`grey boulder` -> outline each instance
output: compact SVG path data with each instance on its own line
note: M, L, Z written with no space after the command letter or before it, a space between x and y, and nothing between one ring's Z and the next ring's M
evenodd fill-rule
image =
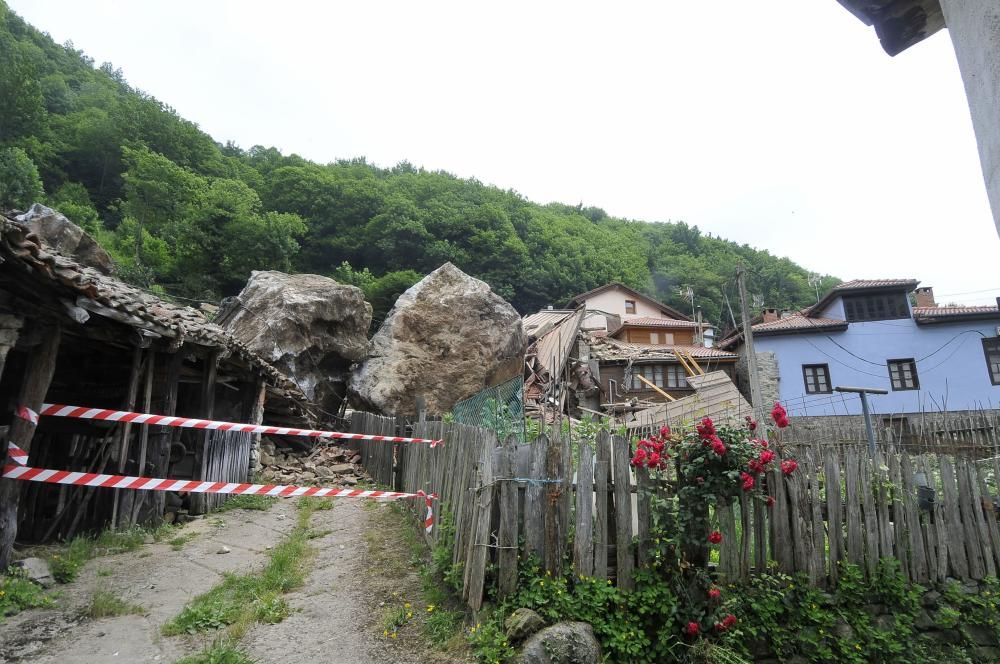
M521 375L527 339L519 315L511 305L491 290L488 284L466 274L447 262L402 294L373 339L370 355L354 372L350 384L352 404L360 408L388 414L411 415L415 413L415 396L424 396L429 413L445 413L457 402L482 390Z
M339 283L327 277L309 274L291 275L275 271L254 271L243 290L237 297L225 300L215 321L239 341L268 360L297 384L310 400L329 412L336 412L345 394L351 365L363 359L368 351L367 333L371 322L372 309L360 288Z
M525 642L516 660L520 664L598 664L601 660L601 648L591 626L583 622L561 622L546 628L536 633Z
M27 212L17 216L15 220L25 226L42 240L42 242L55 252L75 260L79 263L93 268L104 274L111 274L114 264L109 254L90 235L59 212L36 202Z

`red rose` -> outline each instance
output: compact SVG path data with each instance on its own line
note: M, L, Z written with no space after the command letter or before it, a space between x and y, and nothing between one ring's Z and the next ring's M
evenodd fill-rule
M646 449L640 446L636 451L634 456L631 461L632 466L641 466L644 462L646 458L647 454Z
M759 460L762 465L765 465L773 460L775 456L774 452L771 450L764 450L760 455Z
M766 505L769 507L773 507L775 503L775 499L774 497L770 495L766 497Z
M752 417L748 415L745 419L747 427L751 432L755 431L757 427L757 422Z
M792 459L788 459L781 462L781 470L784 475L789 476L797 469L798 465L796 461Z
M660 464L661 456L658 452L655 451L649 454L647 463L650 468L655 468Z
M712 587L708 592L709 599L717 599L721 597L721 591L717 588Z
M771 416L773 420L777 421L779 419L787 419L787 411L782 407L780 403L775 402L774 406L771 412Z
M722 534L718 531L714 531L708 535L708 541L713 544L718 544L723 540Z
M725 618L723 619L722 623L727 629L732 627L737 624L738 620L733 614L727 614Z
M760 460L756 459L751 459L748 463L748 470L752 473L759 474L764 472L763 464Z
M706 416L697 427L697 431L700 437L704 439L710 438L717 433L713 421Z
M741 475L743 492L747 492L753 489L755 482L754 476L742 471Z
M685 628L685 633L689 636L697 636L700 630L698 623L692 621L687 624Z
M660 431L660 435L662 438L666 438L670 437L671 433L669 426L664 425L666 426L661 427Z
M726 454L727 448L721 440L716 439L712 444L712 449L715 454L719 456L722 456Z
M665 446L663 442L655 442L651 444L651 448L656 452L662 454Z

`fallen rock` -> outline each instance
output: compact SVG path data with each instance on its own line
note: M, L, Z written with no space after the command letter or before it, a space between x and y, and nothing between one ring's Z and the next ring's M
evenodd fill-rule
M533 610L521 607L514 611L505 621L506 635L510 642L518 642L523 640L535 633L544 627L545 623L541 616Z
M516 660L520 664L598 664L601 660L601 649L591 626L583 622L561 622L546 628L536 633L526 641Z
M254 271L243 290L237 297L225 301L215 321L251 349L264 357L293 380L308 398L328 412L337 412L345 393L351 365L364 359L369 349L367 334L371 322L372 308L359 288L342 284L323 276L307 274L291 275L274 271Z
M16 221L26 226L50 248L61 255L69 257L84 265L94 268L104 274L111 274L114 267L111 257L90 235L59 212L36 202L27 212L16 217Z
M415 414L415 395L424 395L429 413L448 412L455 403L484 389L521 375L526 339L520 317L512 306L493 292L487 284L466 274L450 263L446 263L402 294L372 340L370 356L352 373L350 399L354 406L387 414Z
M355 467L351 464L337 464L327 468L331 471L336 474L341 474L355 472Z
M218 554L227 554L231 552L231 549L227 546L223 545L215 552Z
M43 558L32 557L13 562L13 566L21 569L26 578L36 583L44 588L50 588L55 585L55 580L47 562Z

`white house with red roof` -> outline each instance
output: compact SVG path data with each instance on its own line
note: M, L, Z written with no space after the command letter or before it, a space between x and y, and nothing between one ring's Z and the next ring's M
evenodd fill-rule
M918 287L919 281L908 279L846 281L831 289L815 305L798 312L781 314L769 309L752 328L765 399L781 401L793 416L859 415L862 409L857 395L834 392L836 386L882 388L889 394L869 397L874 410L881 415L1000 408L1000 304L987 306L937 306L931 287ZM718 344L723 349L744 353L742 334L734 334Z

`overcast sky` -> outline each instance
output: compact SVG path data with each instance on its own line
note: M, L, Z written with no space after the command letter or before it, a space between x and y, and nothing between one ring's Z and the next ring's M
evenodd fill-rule
M60 42L71 40L98 62L111 61L135 85L176 108L219 141L271 146L321 162L361 156L386 167L403 160L519 191L531 200L600 206L613 215L650 221L683 220L715 235L767 249L811 269L845 278L914 277L935 288L939 301L991 304L1000 292L1000 242L990 213L966 99L949 37L944 31L891 59L883 52L875 34L833 0L601 2L317 2L46 0L6 0L13 10Z

